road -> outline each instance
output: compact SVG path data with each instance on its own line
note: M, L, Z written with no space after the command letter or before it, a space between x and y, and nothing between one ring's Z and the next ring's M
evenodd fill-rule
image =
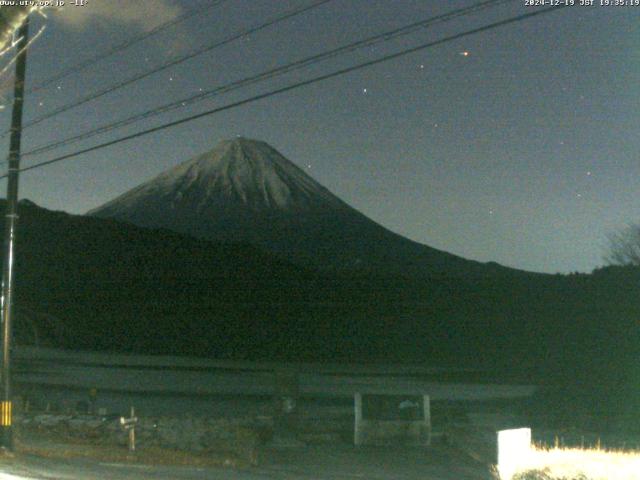
M487 480L492 478L486 468L453 451L436 447L428 450L375 448L359 449L352 447L319 446L266 451L260 466L249 469L186 467L151 466L120 463L98 463L85 460L57 460L26 456L21 458L3 461L0 465L0 480L187 480L308 480L312 479L327 480Z
M274 393L274 371L284 368L293 369L298 372L297 378L300 396L311 398L338 398L353 399L354 393L369 393L428 394L432 400L477 401L528 397L535 391L535 387L526 385L504 385L464 382L455 383L438 381L438 377L453 371L421 366L382 366L307 364L281 364L270 362L244 362L172 357L154 357L135 355L116 355L23 347L15 351L15 376L16 390L36 402L39 398L51 404L86 400L88 391L96 388L98 405L110 411L125 412L134 404L137 410L152 415L181 414L187 413L219 415L230 415L227 403L216 400L225 396L234 398L235 408L244 414L252 413L256 398L270 398Z

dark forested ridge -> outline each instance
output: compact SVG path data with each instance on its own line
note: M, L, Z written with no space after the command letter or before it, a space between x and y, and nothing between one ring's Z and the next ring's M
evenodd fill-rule
M52 212L22 201L17 238L16 301L17 308L16 337L22 342L38 341L67 348L244 359L348 360L352 362L428 362L446 365L486 367L516 372L520 378L561 378L586 379L620 377L621 381L633 374L639 357L640 269L611 267L586 275L558 275L502 274L477 276L449 275L418 277L344 272L331 274L298 267L248 245L202 241L165 230L144 229L111 220Z

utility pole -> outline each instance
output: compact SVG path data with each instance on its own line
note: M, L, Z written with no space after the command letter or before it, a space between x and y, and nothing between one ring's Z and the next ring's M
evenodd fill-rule
M0 447L13 451L12 410L10 372L13 304L14 248L17 217L18 188L21 148L21 137L26 65L26 55L28 40L28 17L18 31L18 35L16 67L9 156L8 157L8 176L4 236L4 252L1 305L2 311L2 367L1 374L2 390L0 408Z

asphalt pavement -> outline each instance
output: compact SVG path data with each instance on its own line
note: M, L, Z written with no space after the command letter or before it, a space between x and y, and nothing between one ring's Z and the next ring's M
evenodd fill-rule
M492 478L487 467L468 459L461 453L442 447L433 447L428 449L412 448L360 448L340 446L308 446L299 448L264 450L258 466L239 470L232 466L223 467L156 466L131 463L113 463L93 461L88 459L54 459L28 455L5 459L0 462L0 480L226 480L230 479L243 480L352 480L356 479L371 480L488 480Z

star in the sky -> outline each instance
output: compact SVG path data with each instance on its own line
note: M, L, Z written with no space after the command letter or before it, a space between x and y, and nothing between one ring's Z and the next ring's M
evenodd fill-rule
M469 54L469 51L465 51L467 50L460 52L460 55L465 57L469 56L470 52Z

